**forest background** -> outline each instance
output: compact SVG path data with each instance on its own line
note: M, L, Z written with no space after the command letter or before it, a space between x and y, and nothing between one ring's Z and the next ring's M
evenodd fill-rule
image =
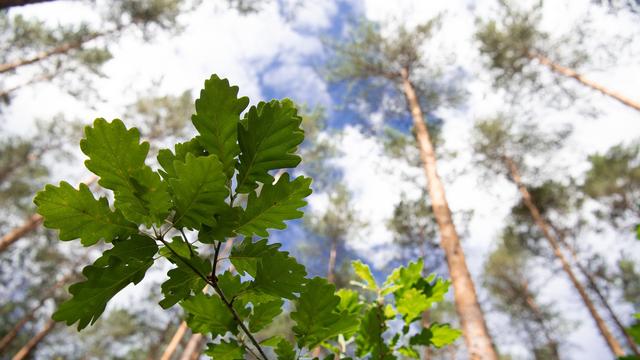
M410 31L432 19L439 18L432 35L415 44L426 66L419 75L427 123L437 136L438 166L487 324L501 355L515 359L542 358L535 338L549 331L557 342L563 359L605 359L612 355L560 266L532 233L518 230L533 228L523 219L517 187L489 165L479 145L481 123L494 118L513 125L514 139L523 134L537 141L532 145L523 140L511 147L526 164L525 180L536 198L549 202L546 216L561 229L577 252L577 262L587 269L620 319L628 326L639 309L640 281L635 265L640 259L640 247L634 231L639 222L640 158L637 148L640 112L571 79L562 79L534 60L505 82L491 65L478 32L491 20L505 19L505 7L497 1L236 1L150 1L163 10L147 19L126 18L140 1L95 1L55 1L12 7L0 14L0 62L6 64L97 31L100 35L58 55L0 73L1 166L8 171L0 173L1 234L8 234L33 214L32 196L45 183L86 179L89 174L80 170L79 128L97 117L118 118L143 127L143 135L165 145L183 137L201 81L213 73L226 77L252 99L290 98L306 108L307 142L302 146L303 171L316 177L305 221L295 221L274 236L316 275L333 275L337 284L348 286L350 259L361 259L373 267L380 279L396 265L424 256L430 270L448 276L424 188L426 183L411 134L412 121L403 99L389 86L375 80L353 83L337 80L340 49L367 20L384 39L395 37L400 23ZM639 102L640 74L640 6L635 2L582 1L537 1L512 1L511 8L539 16L538 27L549 36L541 40L558 59L593 81ZM35 312L6 351L12 354L44 329L57 300L66 296L55 285L98 254L56 241L55 234L37 228L0 253L0 335L4 335L33 308ZM163 349L179 325L179 313L163 314L155 303L153 278L118 295L96 327L80 335L58 324L33 348L33 358L137 357L155 347ZM508 250L508 264L516 263L545 312L544 322L528 320L502 292L504 263L494 264L510 235L520 239L517 248ZM589 172L597 167L594 153L604 157L592 183L607 189L624 184L607 197L587 188ZM437 309L432 317L457 323L452 304ZM466 358L462 337L453 349L430 356ZM613 318L604 315L620 342L626 343ZM35 18L42 22L22 32L14 31ZM174 358L187 348L190 334L185 334ZM627 157L615 156L611 149L619 144ZM628 204L614 202L623 194ZM602 302L597 302L600 312L607 314Z

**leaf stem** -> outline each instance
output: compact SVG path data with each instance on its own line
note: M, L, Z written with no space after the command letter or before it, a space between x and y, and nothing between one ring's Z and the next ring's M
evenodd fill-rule
M161 241L171 252L189 267L208 284L212 287L219 296L234 318L243 331L247 336L263 358L264 360L268 360L268 358L259 344L247 327L243 323L242 319L233 307L232 303L227 300L214 277L208 277L204 275L175 251L169 245L162 237L157 237L157 240ZM219 250L220 245L217 246L216 257ZM214 267L214 273L215 271L215 265Z
M233 307L233 305L227 300L222 291L217 284L217 282L210 282L211 285L216 292L230 311L238 323L241 328L247 336L251 342L256 348L264 360L268 360L268 358L259 344L249 330L244 324L242 320L239 315Z
M180 232L184 241L187 245L189 249L190 253L190 254L193 258L194 254L194 253L193 249L186 236L183 229L179 229Z

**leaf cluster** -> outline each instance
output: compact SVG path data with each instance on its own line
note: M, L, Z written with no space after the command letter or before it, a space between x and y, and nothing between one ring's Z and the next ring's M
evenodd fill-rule
M46 186L34 199L46 227L57 230L62 241L79 240L85 247L103 242L112 244L94 263L83 269L84 280L68 288L73 297L60 305L52 319L77 325L80 330L97 321L112 298L125 287L143 280L147 271L162 257L173 265L161 287L163 295L160 306L166 309L179 304L192 331L212 337L206 353L215 358L242 359L247 352L260 359L268 359L268 347L281 359L293 359L321 345L332 349L355 335L359 355L391 357L400 334L392 346L382 344L386 321L397 315L405 320L404 335L431 303L442 300L449 283L433 278L423 279L420 274L421 262L396 270L379 290L366 265L355 263L356 272L367 281L366 289L380 296L395 296L396 306L366 305L357 293L337 290L323 278L307 278L306 269L276 243L268 243L269 229L285 229L285 221L300 218L310 190L311 179L301 176L293 178L285 169L296 167L301 159L295 152L304 135L296 108L290 100L261 102L245 111L249 98L238 96L238 88L214 74L205 84L196 103L192 121L198 133L194 138L158 152L159 170L146 165L150 144L141 140L138 128L127 128L121 120L96 119L92 126L86 126L80 146L87 158L85 166L99 177L98 184L114 196L96 198L89 186L74 187L67 182ZM254 334L264 329L286 308L291 308L295 344L279 336L259 340ZM455 339L459 333L445 325L434 324L412 340L411 345L443 345ZM242 236L225 256L221 252L222 244ZM369 331L375 328L380 337Z

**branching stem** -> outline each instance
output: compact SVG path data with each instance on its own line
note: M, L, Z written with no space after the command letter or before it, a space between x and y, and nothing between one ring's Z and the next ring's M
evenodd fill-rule
M220 288L215 277L208 277L203 274L171 248L167 242L161 237L157 237L157 240L161 242L177 257L195 272L200 277L215 290L238 324L251 342L256 348L264 360L268 360L268 358L260 346L258 342L245 325L242 319L233 307L232 303L228 301L224 294ZM218 255L221 243L219 241L216 250L216 260ZM215 263L213 272L215 272Z

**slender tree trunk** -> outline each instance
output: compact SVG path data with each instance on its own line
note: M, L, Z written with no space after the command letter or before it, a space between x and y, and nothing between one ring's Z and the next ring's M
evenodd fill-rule
M546 321L544 317L543 313L540 307L531 294L528 290L528 284L525 280L521 285L525 292L525 302L534 315L536 322L538 322L544 331L544 335L547 341L548 345L551 349L553 360L560 360L558 349L558 342L551 337L551 333L546 325Z
M428 132L414 87L409 78L409 72L406 68L401 71L403 89L413 120L421 159L428 182L428 189L435 217L438 224L441 240L441 245L444 251L453 285L456 309L460 319L466 344L471 359L497 360L498 358L481 309L477 297L473 281L469 272L457 232L454 225L443 185L437 172L435 151Z
M166 327L161 334L159 340L151 346L147 353L147 355L146 360L152 360L157 359L157 357L159 349L165 341L172 327L172 322L168 322L167 326Z
M24 326L28 322L33 319L36 312L38 310L44 305L46 300L50 298L54 295L55 291L67 283L68 280L72 278L74 274L66 274L63 278L59 280L52 286L48 290L44 296L39 300L38 304L31 309L15 324L11 330L0 339L0 353L6 349L16 337L19 332Z
M13 356L12 360L22 360L26 358L45 337L52 331L55 326L56 322L53 320L48 320L43 329L39 332L30 340Z
M119 27L108 31L91 34L79 40L62 44L47 50L42 51L29 58L25 58L12 61L2 64L0 64L0 74L14 70L20 67L36 63L56 55L64 54L72 50L80 49L86 43L97 38L120 31L123 27Z
M5 9L7 9L11 7L28 5L33 4L48 2L55 1L53 0L0 0L0 10Z
M191 335L191 336L180 359L181 360L190 360L197 359L200 354L204 338L203 334L195 333Z
M632 336L628 332L626 328L611 306L608 300L604 295L597 283L591 272L586 268L582 264L579 260L575 248L566 241L563 234L551 224L551 226L554 230L556 234L559 234L559 238L562 245L569 250L569 252L573 261L579 270L587 280L589 286L596 295L609 314L609 315L616 325L621 334L625 337L627 344L634 354L640 356L640 352Z
M51 80L56 74L49 73L37 76L25 82L23 82L8 88L0 90L0 98L4 98L8 96L13 92L23 87L31 85L39 82Z
M21 225L13 229L8 233L3 236L0 240L0 254L4 251L11 245L26 235L37 229L43 220L42 216L38 214L33 214ZM82 182L87 185L91 185L93 183L98 179L94 174L90 176Z
M569 262L560 248L558 241L550 232L550 227L543 218L533 200L528 190L522 181L518 168L511 158L505 156L504 160L510 172L512 178L521 194L524 204L528 209L534 221L545 237L553 251L555 256L561 263L563 269L576 289L595 322L601 334L609 347L615 356L624 356L624 351L619 343L613 336L607 325L598 312L594 304L587 294L586 290L576 277L571 267Z
M336 238L332 238L331 243L328 262L327 281L330 283L334 284L335 282L335 272L337 253L338 239Z
M618 101L623 104L637 111L640 111L640 102L631 99L619 93L609 89L597 83L586 78L572 69L559 65L540 53L534 52L530 52L529 58L538 60L541 64L546 66L554 72L567 77L572 78L584 85Z
M185 321L182 321L164 352L160 360L170 360L172 356L175 352L177 347L184 336L185 332L187 331L188 327Z

